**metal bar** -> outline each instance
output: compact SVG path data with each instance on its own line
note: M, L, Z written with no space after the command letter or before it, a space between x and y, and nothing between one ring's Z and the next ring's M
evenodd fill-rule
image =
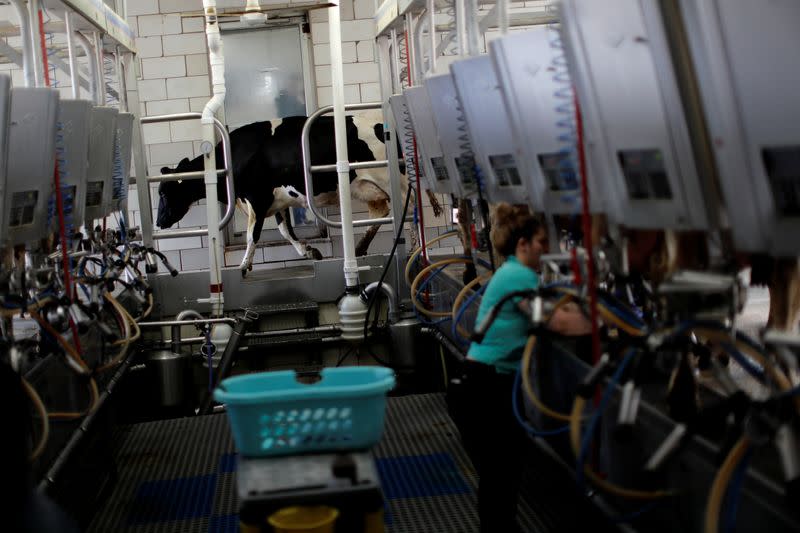
M151 183L175 181L190 179L200 179L204 178L205 174L203 171L194 171L190 172L176 173L170 174L166 174L155 176L148 176L147 181ZM227 171L223 169L219 169L217 172L218 177L224 175Z
M215 118L214 123L216 129L222 140L223 155L226 180L227 203L225 213L218 225L221 231L232 220L235 206L235 193L232 169L231 143L229 134L222 122ZM202 113L180 113L147 117L141 119L142 124L189 120L197 120L202 118ZM154 232L153 239L161 239L178 238L188 236L197 236L196 230L186 230L188 231L160 232ZM159 177L148 177L148 181L170 181L170 179L163 180L155 179ZM203 230L202 236L206 234L208 230ZM176 174L166 175L174 178ZM204 176L203 172L199 173Z
M360 162L350 163L350 170L356 170L387 167L389 162L386 160L375 160L377 161ZM328 165L313 165L309 168L311 172L332 172L336 171L336 164L330 164Z
M168 231L168 230L153 232L152 239L157 240L190 237L200 237L207 236L209 230L205 229L195 229L191 230L178 230Z
M303 128L301 136L301 141L303 168L307 202L309 207L316 218L329 227L342 228L342 223L331 220L320 213L313 202L314 192L312 178L312 170L310 162L310 133L311 125L321 116L333 111L333 106L326 106L321 108L308 117ZM392 223L393 219L389 217L383 217L385 218L357 220L353 220L353 226L369 226L377 224L385 224ZM382 109L382 103L360 103L358 104L349 104L345 105L345 111L352 111L374 109Z
M174 326L191 325L217 323L229 323L233 324L237 321L232 318L207 318L209 319L179 320L156 321L144 322L140 322L137 324L141 327L155 327Z
M82 84L82 80L77 68L77 53L75 47L71 12L65 8L63 17L65 22L66 39L67 39L70 74L72 87L72 93L73 99L80 99L80 89Z

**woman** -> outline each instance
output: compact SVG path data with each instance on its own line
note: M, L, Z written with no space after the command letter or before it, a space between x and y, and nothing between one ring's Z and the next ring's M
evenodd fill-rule
M465 409L461 431L464 443L479 476L478 503L482 533L519 531L516 519L517 498L522 469L521 462L526 436L514 417L511 403L514 375L519 366L530 325L529 320L519 308L519 298L505 303L481 342L470 345L465 366ZM514 291L538 288L541 256L548 251L547 231L543 224L524 207L500 203L495 210L491 238L496 251L505 261L492 277L482 298L476 323L480 323L489 312L505 295ZM566 335L580 335L589 332L589 323L577 308L567 308L557 312L550 321L549 328Z

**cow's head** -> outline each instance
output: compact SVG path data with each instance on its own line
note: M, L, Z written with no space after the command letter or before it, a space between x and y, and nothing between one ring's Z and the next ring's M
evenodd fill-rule
M159 187L159 200L156 223L159 228L164 229L171 227L184 217L194 201L186 189L185 182L177 181L167 181L161 183ZM189 171L190 162L188 158L184 158L175 169L164 167L160 170L162 174L170 174Z
M375 137L381 141L384 145L386 141L383 123L376 123L373 128ZM397 153L401 160L399 165L401 174L406 174L405 168L405 164L403 152L402 148L399 137L396 141L396 147Z

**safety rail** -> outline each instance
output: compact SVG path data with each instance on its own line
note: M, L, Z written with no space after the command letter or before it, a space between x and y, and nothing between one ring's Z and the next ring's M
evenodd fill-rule
M308 117L303 128L301 136L301 144L306 195L308 206L316 218L328 227L341 228L343 223L331 220L320 213L313 202L314 192L312 177L312 172L329 172L337 170L337 164L317 165L311 165L310 148L310 130L313 123L322 115L333 112L333 106L326 106L321 108ZM377 160L375 161L350 163L349 170L356 170L372 168L388 167L388 160ZM354 220L352 226L373 226L371 225L393 223L394 219L390 217ZM345 104L345 111L353 111L375 109L382 109L382 103L360 103L358 104Z
M214 125L222 140L224 164L224 169L217 169L217 176L226 175L227 202L224 216L219 223L219 230L225 228L232 219L235 205L235 193L232 169L231 142L229 134L222 122L215 118ZM181 113L144 117L140 120L142 124L157 123L202 119L202 113ZM148 183L156 183L189 179L201 179L205 177L205 171L194 171L171 174L163 174L147 177ZM168 239L201 236L205 236L208 230L198 229L192 230L153 231L152 239ZM150 190L147 186L146 191L149 206Z

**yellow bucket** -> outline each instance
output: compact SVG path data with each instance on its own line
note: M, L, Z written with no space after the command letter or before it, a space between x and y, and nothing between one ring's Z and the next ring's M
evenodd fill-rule
M339 514L338 510L334 508L325 506L295 506L282 509L269 516L267 520L270 525L274 528L274 533L333 533L335 522Z

